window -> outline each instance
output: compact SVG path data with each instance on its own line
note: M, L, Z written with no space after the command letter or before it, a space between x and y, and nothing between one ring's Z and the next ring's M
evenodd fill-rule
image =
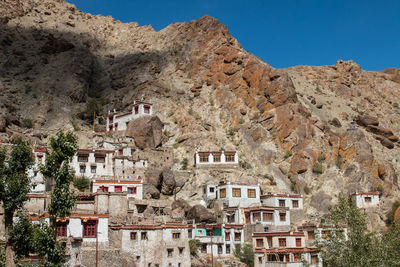
M286 213L281 213L279 214L280 218L280 221L286 221Z
M234 162L235 160L235 153L225 153L225 161L228 162Z
M141 232L141 240L148 240L147 233L148 232Z
M168 257L172 257L173 251L174 250L170 248L168 249L167 250Z
M222 254L223 251L222 246L223 245L218 245L218 254Z
M272 221L273 219L273 213L268 212L264 212L263 215L263 221Z
M221 162L221 153L213 153L213 156L214 162Z
M114 189L115 187L115 192L122 192L122 186L115 186Z
M201 253L207 253L207 245L206 244L202 244L201 249Z
M66 237L67 235L67 223L65 222L57 222L56 227L56 236L59 237Z
M137 188L135 187L128 187L128 194L137 194Z
M365 202L367 203L371 203L372 200L371 197L365 197Z
M298 208L299 206L299 201L297 200L292 200L292 207L294 208Z
M178 250L179 250L179 254L182 255L184 250L184 247L179 247Z
M256 189L248 189L248 198L256 198Z
M256 247L260 248L264 247L263 239L256 239Z
M226 254L230 254L231 252L230 247L231 246L227 244L226 247Z
M150 106L145 105L144 108L144 113L149 114L150 112Z
M91 173L96 173L96 166L91 166Z
M256 222L257 221L261 221L261 216L260 212L254 212L253 215L253 221Z
M258 263L262 264L262 257L258 257Z
M296 247L302 247L302 242L301 238L296 238Z
M118 155L122 156L123 154L123 149L119 149L118 154Z
M108 192L108 187L102 186L100 188L102 192Z
M235 236L234 234L235 238L235 241L241 241L241 233L239 232L235 232Z
M138 114L139 112L139 107L137 106L135 106L134 111L135 109L135 114Z
M329 240L330 238L330 231L326 230L322 230L324 231L321 231L321 239L324 240Z
M232 188L232 196L235 197L241 197L241 189L239 188Z
M190 229L189 228L188 233L189 238L192 238L192 229Z
M88 162L88 155L78 155L78 162Z
M90 220L86 222L83 222L83 237L96 237L97 233L97 221L90 221Z
M210 187L209 190L210 193L214 193L215 189L214 187Z
M118 129L118 123L115 123L115 131L119 130Z
M315 235L314 231L308 231L307 234L307 239L310 240L315 240Z
M230 241L230 232L225 232L225 239L226 241Z
M200 161L201 162L209 162L209 153L199 153Z
M131 149L131 156L133 156L135 151L135 149Z
M299 253L295 253L294 256L294 262L301 262L302 260L301 254Z
M279 200L279 207L285 207L286 205L285 204L285 200Z
M278 239L279 243L279 247L286 247L286 238L280 238Z
M311 264L317 264L318 262L318 256L316 255L311 255Z
M172 233L173 240L174 239L180 239L181 235L181 233Z
M97 156L99 157L95 157L95 162L98 163L105 163L105 157L103 157Z
M86 166L84 165L80 165L80 173L85 173L86 169Z
M137 232L131 232L130 235L130 239L133 240L137 240Z
M225 198L226 196L226 190L227 189L223 188L221 189L220 190L220 198Z

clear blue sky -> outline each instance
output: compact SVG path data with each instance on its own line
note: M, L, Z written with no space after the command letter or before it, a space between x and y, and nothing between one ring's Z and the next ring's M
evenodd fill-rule
M76 5L79 9L92 14L110 15L123 22L137 22L141 25L151 24L155 30L159 30L174 22L181 22L195 20L206 14L210 15L218 19L229 28L230 32L242 45L246 50L251 52L276 68L282 68L297 65L332 65L339 59L347 60L352 59L359 64L366 70L380 70L390 67L400 68L400 0L288 0L277 0L273 1L265 0L252 1L240 0L175 0L168 1L144 0L139 1L129 0L66 0Z

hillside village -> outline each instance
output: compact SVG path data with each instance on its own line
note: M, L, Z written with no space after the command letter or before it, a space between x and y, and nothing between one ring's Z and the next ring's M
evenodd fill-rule
M302 266L305 262L313 266L322 266L323 262L319 254L315 241L323 242L334 233L347 234L347 227L336 228L332 225L325 224L322 218L316 217L311 219L306 217L303 210L303 195L286 192L262 192L258 184L230 182L229 176L217 184L207 183L202 185L202 200L191 207L185 200L176 198L176 194L182 188L176 187L172 190L161 190L166 198L155 199L147 187L154 187L149 183L152 178L146 169L152 164L153 158L142 157L132 138L124 136L130 122L142 117L152 117L151 103L135 102L131 113L123 114L111 113L107 122L107 129L102 138L95 139L92 148L79 148L70 163L70 167L77 177L84 177L90 180L90 186L85 190L76 190L77 204L68 218L57 218L57 238L66 244L68 259L68 266L150 266L156 267L167 266L206 266L216 264L234 265L234 251L237 245L252 244L254 255L254 266ZM50 180L45 180L39 169L39 165L45 163L49 148L34 146L32 150L36 164L28 171L32 182L31 191L27 196L29 200L25 206L33 222L44 220L49 222L47 207L49 203L52 184ZM237 151L193 151L193 168L216 170L228 170L238 168L239 162ZM357 206L366 209L379 205L379 192L358 192L351 195ZM174 180L174 173L165 167L160 174L163 178L162 187L168 187L168 180ZM198 254L195 258L189 244L193 240L198 240ZM116 135L119 142L114 142Z

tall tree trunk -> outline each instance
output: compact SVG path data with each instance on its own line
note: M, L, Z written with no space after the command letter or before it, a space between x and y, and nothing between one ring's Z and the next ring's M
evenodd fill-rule
M14 252L12 248L12 246L10 242L10 232L12 228L13 218L13 213L11 212L6 212L5 210L4 214L5 230L5 236L6 240L5 245L6 267L13 267L15 266L14 259Z

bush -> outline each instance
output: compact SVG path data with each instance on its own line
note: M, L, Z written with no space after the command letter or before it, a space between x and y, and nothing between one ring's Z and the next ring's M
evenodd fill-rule
M182 170L186 170L188 165L188 159L186 158L184 158L181 162L182 167L181 168Z
M33 123L32 119L26 118L24 118L21 122L21 127L26 128L33 128Z
M343 160L341 156L339 155L338 154L335 160L335 163L338 168L340 168L342 163L343 163Z
M90 180L87 178L83 176L81 177L76 177L73 182L74 185L78 190L83 191L86 189L88 189L90 186Z
M251 244L247 244L241 245L237 244L236 246L235 244L234 256L236 257L242 262L246 264L251 267L255 266L254 265L254 255L253 248Z
M324 161L325 161L326 157L325 153L321 153L318 157L318 162L321 163Z
M293 154L292 150L288 150L285 152L284 159L286 159L292 156Z
M248 162L244 161L239 161L239 166L244 169L251 169L252 167Z
M189 240L189 247L191 255L197 255L198 249L200 245L200 241L196 239L191 239L193 240Z
M320 174L323 173L323 167L321 163L319 162L315 162L312 169L313 172L316 173Z
M394 216L396 211L400 206L400 202L399 201L395 201L392 206L391 210L388 212L387 217L387 223L388 225L392 225L395 221L394 218L395 220Z

